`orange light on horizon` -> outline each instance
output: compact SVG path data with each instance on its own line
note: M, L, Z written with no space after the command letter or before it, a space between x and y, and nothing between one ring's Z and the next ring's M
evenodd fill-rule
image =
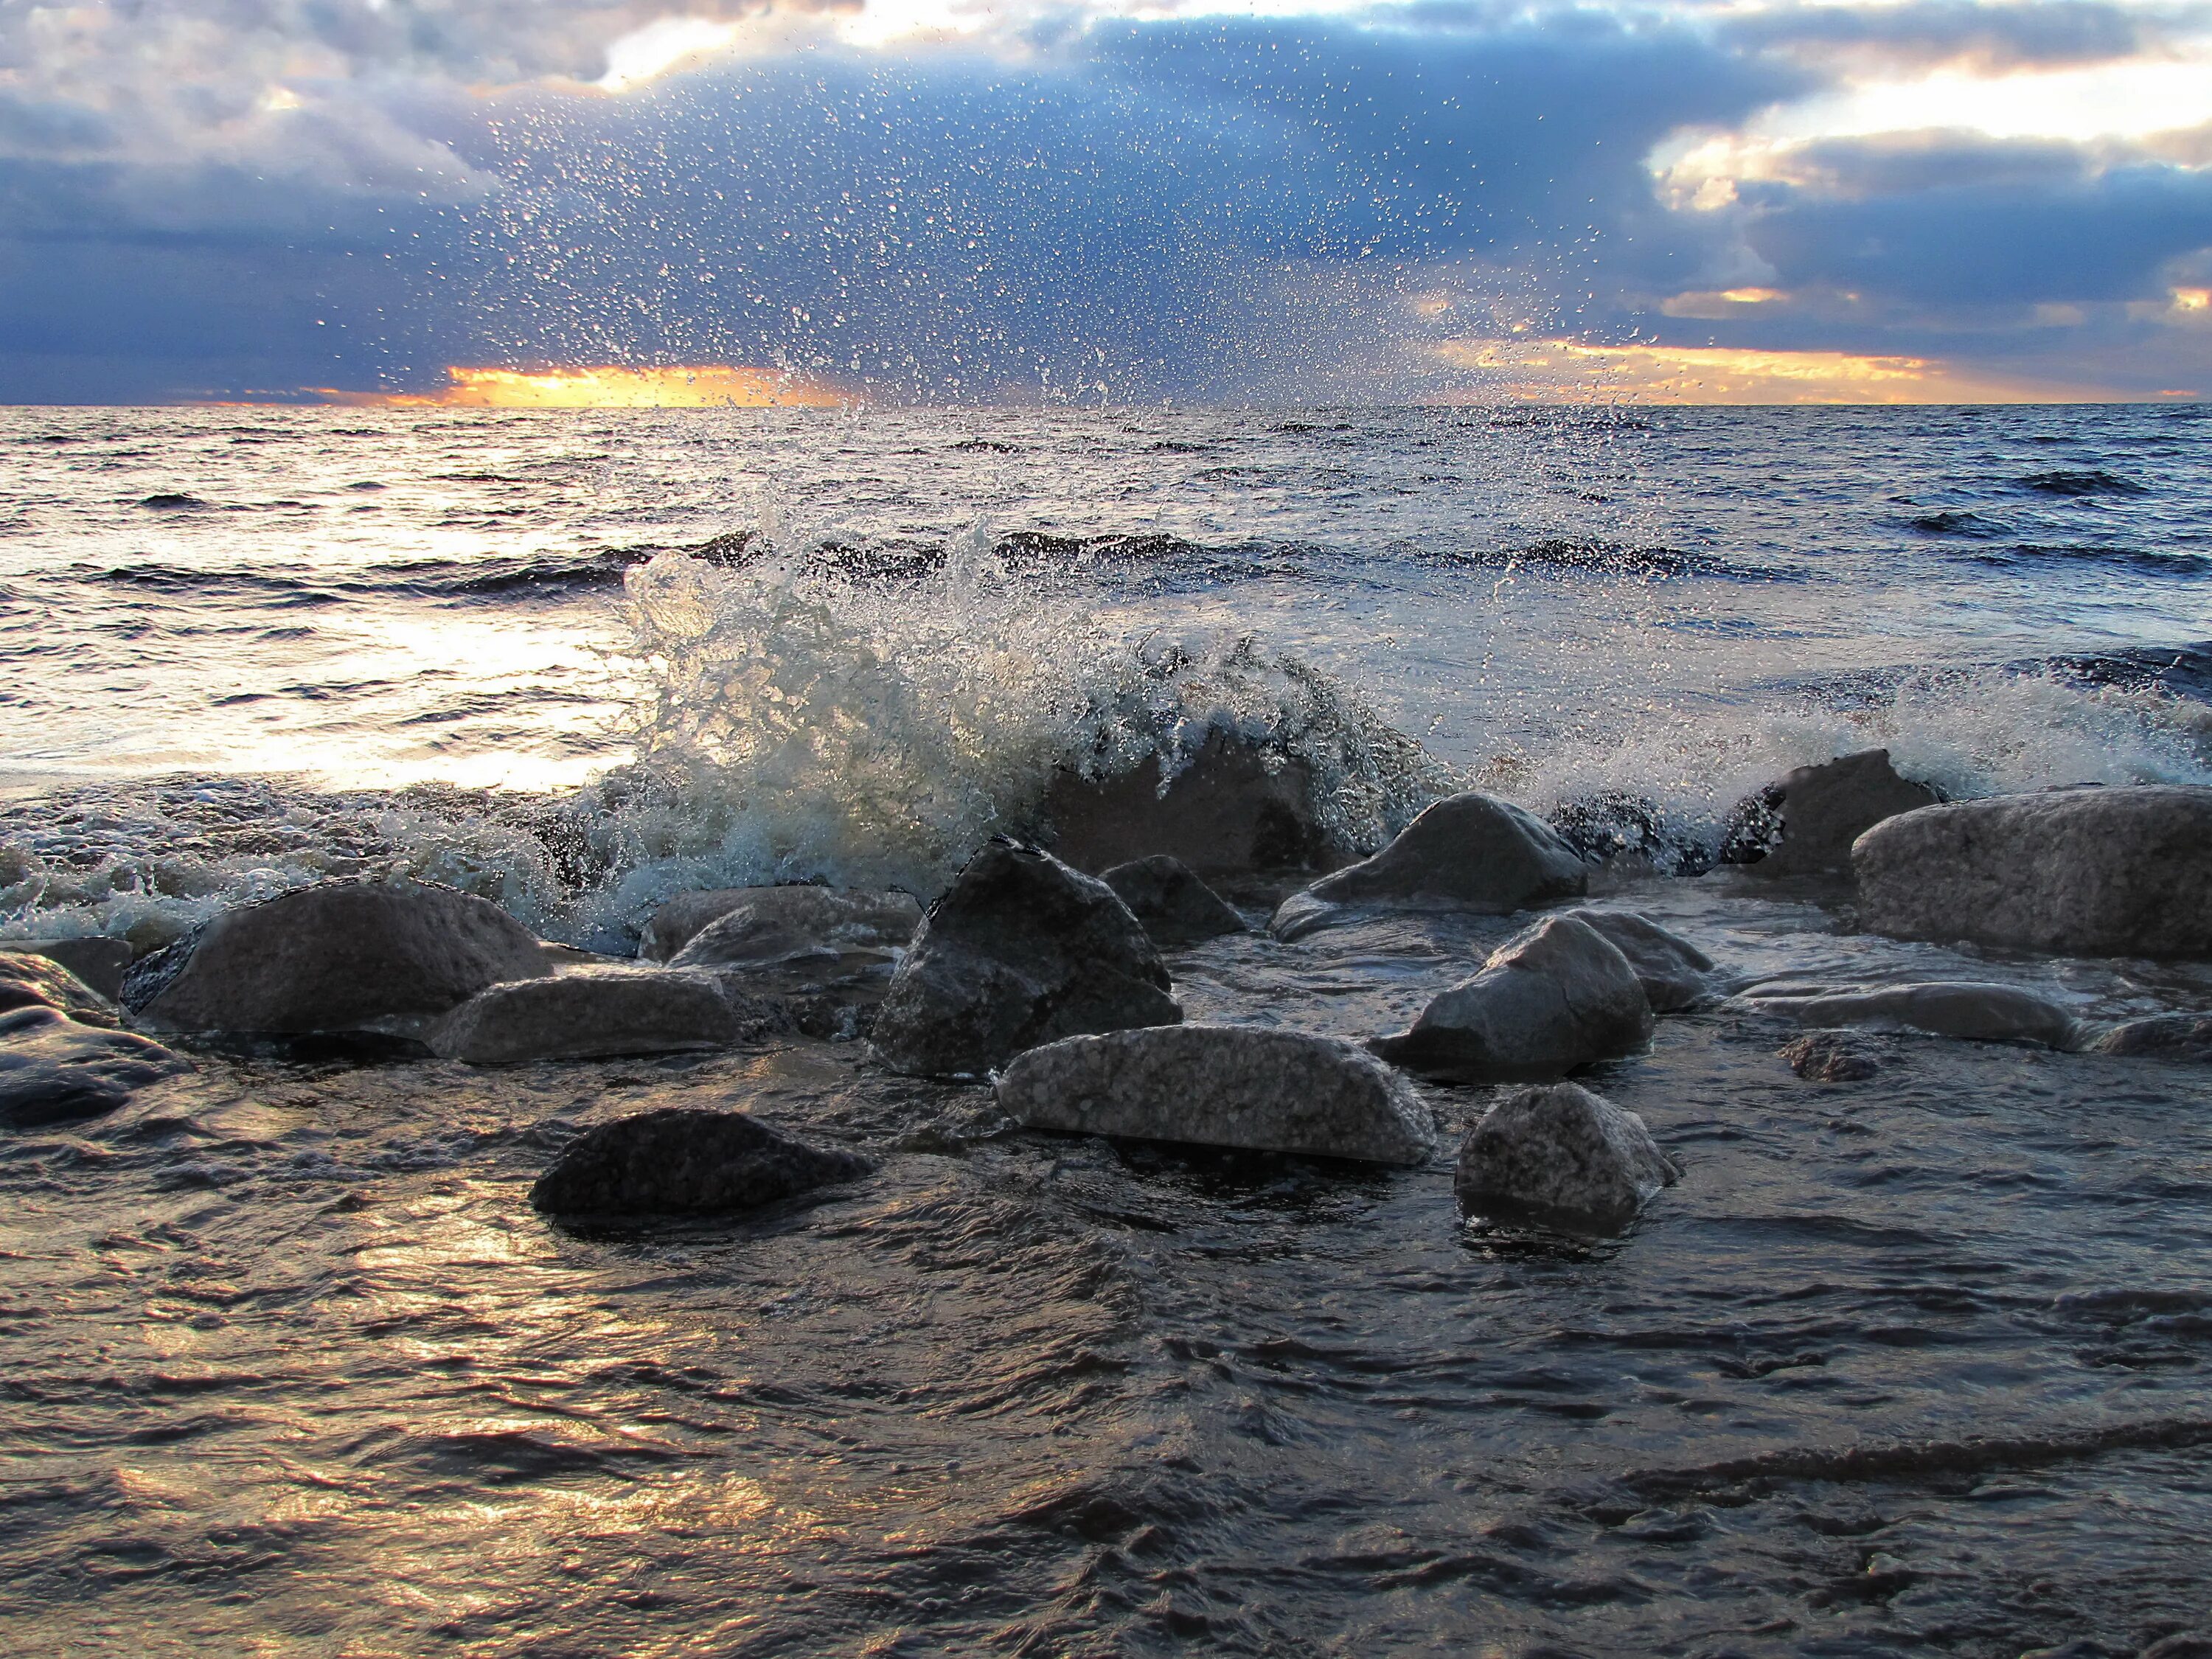
M542 409L835 407L849 400L829 385L783 371L741 366L683 366L643 369L606 366L585 366L527 371L456 365L446 369L451 386L429 393L374 393L312 387L315 394L331 403L355 407Z

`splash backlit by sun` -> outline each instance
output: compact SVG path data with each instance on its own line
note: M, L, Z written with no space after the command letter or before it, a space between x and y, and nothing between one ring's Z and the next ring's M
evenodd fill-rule
M446 370L451 385L428 393L368 393L319 388L316 394L331 402L354 406L543 409L836 406L848 399L829 385L775 369L732 366L684 366L640 369L606 366L574 367L526 371L454 365Z

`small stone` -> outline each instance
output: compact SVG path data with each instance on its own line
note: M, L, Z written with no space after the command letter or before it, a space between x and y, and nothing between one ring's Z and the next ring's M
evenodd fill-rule
M744 1114L665 1109L616 1120L589 1131L569 1146L532 1187L530 1196L534 1207L551 1214L728 1214L753 1210L828 1184L854 1179L872 1169L867 1159L847 1152L818 1150L781 1134Z
M1455 1194L1465 1213L1528 1217L1569 1231L1611 1234L1623 1231L1653 1194L1680 1179L1680 1170L1656 1145L1639 1115L1569 1081L1516 1091L1492 1106L1468 1133L1461 1150L1455 1180Z
M430 1047L441 1058L482 1065L615 1057L717 1049L783 1025L779 1009L732 995L716 976L703 972L594 966L554 977L503 983L489 988L438 1021L427 1036Z
M1099 878L1120 896L1157 945L1165 949L1249 931L1243 917L1181 860L1167 854L1158 854L1113 866Z
M1862 1081L1877 1075L1881 1066L1873 1046L1854 1034L1844 1031L1815 1031L1796 1038L1778 1051L1798 1077L1813 1081L1828 1083Z
M0 1125L21 1129L101 1115L124 1104L136 1088L191 1068L191 1062L161 1044L134 1034L82 1024L45 1006L33 1005L0 1013Z

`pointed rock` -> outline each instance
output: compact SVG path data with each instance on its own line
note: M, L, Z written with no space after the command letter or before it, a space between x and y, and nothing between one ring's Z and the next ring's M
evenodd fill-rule
M1157 854L1109 868L1100 878L1123 900L1157 945L1167 949L1249 931L1243 917L1181 860L1166 854Z
M1461 1149L1455 1179L1455 1193L1465 1213L1528 1218L1571 1231L1612 1234L1623 1231L1652 1195L1680 1178L1680 1170L1656 1146L1641 1117L1570 1081L1517 1091L1492 1106L1469 1132Z

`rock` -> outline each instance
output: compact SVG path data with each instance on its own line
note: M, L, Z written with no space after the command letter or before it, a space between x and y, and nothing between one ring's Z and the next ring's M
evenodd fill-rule
M2083 1051L2118 1056L2143 1056L2194 1061L2212 1060L2212 1015L2184 1012L2153 1016L2121 1024L2106 1030L2086 1044Z
M0 952L0 1012L30 1006L51 1007L80 1024L112 1028L120 1024L117 1008L58 962L39 954Z
M119 997L125 974L135 955L128 940L103 935L60 939L0 941L0 951L42 957L60 964L93 991L112 1002Z
M1713 961L1693 944L1638 914L1577 907L1561 915L1586 923L1620 950L1635 973L1655 1013L1676 1012L1692 1006L1712 993Z
M1113 866L1100 878L1120 896L1157 945L1169 948L1249 930L1243 917L1179 860L1166 854L1158 854Z
M981 1075L1026 1049L1066 1036L1180 1022L1182 1012L1169 995L1170 976L1142 927L1109 887L1039 850L998 841L980 852L930 908L878 1012L872 1036L878 1053L893 1070L932 1076Z
M488 988L440 1019L427 1034L431 1048L439 1057L476 1064L503 1064L539 1060L598 1058L715 1049L787 1025L772 1005L732 996L720 979L708 973L614 966L584 968L556 977L500 983Z
M1635 1052L1654 1030L1651 1010L1637 975L1622 952L1587 922L1555 915L1498 948L1478 975L1435 998L1409 1031L1373 1042L1374 1052L1409 1068L1478 1081L1551 1079L1594 1061Z
M571 1144L532 1187L529 1199L536 1209L555 1214L727 1214L755 1209L827 1184L854 1179L870 1171L870 1161L852 1152L818 1150L778 1133L744 1114L665 1108L598 1125Z
M2212 788L2155 785L2071 788L1926 807L1886 821L1863 835L1852 851L1864 927L1898 937L1981 944L2087 956L2212 957Z
M404 879L331 881L224 912L156 955L138 962L125 979L124 1005L150 1027L169 1030L283 1035L359 1030L397 1018L441 1014L494 982L543 976L548 970L535 937L495 905L449 887Z
M729 890L720 896L739 899L696 931L670 958L672 966L756 969L800 967L811 971L852 971L866 963L889 967L908 944L921 921L921 906L905 892L846 891L816 886L787 886Z
M1288 941L1328 923L1338 907L1350 905L1445 908L1503 915L1586 892L1588 867L1549 826L1516 805L1472 791L1432 803L1379 854L1324 878L1283 903L1270 926L1278 937Z
M1881 1066L1873 1046L1852 1031L1823 1030L1800 1036L1778 1051L1799 1077L1808 1080L1830 1083L1866 1080L1878 1074Z
M1925 786L1903 779L1893 769L1887 749L1873 749L1816 765L1797 768L1738 810L1738 824L1730 833L1733 858L1763 875L1775 877L1850 873L1852 844L1865 830L1893 817L1940 802L1942 795ZM1762 820L1763 833L1753 836L1743 827L1750 820Z
M1527 1217L1572 1231L1615 1234L1628 1225L1645 1202L1681 1176L1680 1168L1657 1147L1639 1115L1571 1082L1516 1091L1492 1106L1469 1132L1461 1149L1454 1188L1463 1212Z
M1000 1109L1029 1127L1273 1151L1406 1165L1424 1164L1435 1152L1433 1119L1425 1103L1406 1079L1349 1042L1310 1034L1253 1027L1183 1024L1067 1038L1023 1053L1007 1066L996 1088Z
M136 1088L191 1067L190 1062L161 1044L135 1034L83 1025L49 1006L33 1004L0 1014L0 1125L18 1129L100 1115L122 1105Z
M1747 1011L1784 1015L1808 1025L1828 1027L1863 1026L1910 1029L1965 1040L2034 1043L2063 1049L2075 1044L2076 1021L2064 1008L2033 993L2002 984L1972 981L1937 981L1850 989L1820 985L1773 985L1757 988L1737 1000Z
M1037 840L1072 867L1092 872L1158 854L1171 855L1206 878L1276 870L1328 870L1346 862L1353 854L1337 844L1314 816L1307 768L1216 732L1162 792L1157 768L1147 763L1104 780L1088 780L1069 770L1056 775L1038 808Z

